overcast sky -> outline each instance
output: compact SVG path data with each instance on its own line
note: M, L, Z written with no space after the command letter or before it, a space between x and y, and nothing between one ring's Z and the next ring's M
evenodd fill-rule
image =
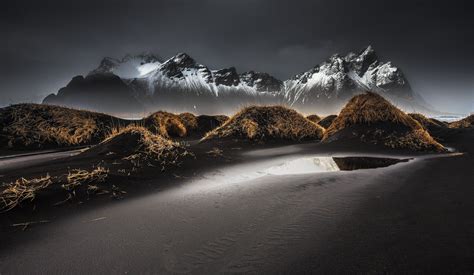
M85 74L97 66L103 56L121 57L127 53L152 52L166 59L178 52L187 52L199 62L213 68L234 66L240 71L250 70L265 71L283 80L295 74L306 70L323 61L332 54L359 50L371 44L382 59L391 61L403 70L415 90L434 106L453 112L474 112L474 11L469 1L370 0L366 1L318 0L234 0L223 0L87 1L16 1L3 2L0 11L0 30L2 39L0 45L0 106L21 102L38 102L47 94L55 92L75 75Z

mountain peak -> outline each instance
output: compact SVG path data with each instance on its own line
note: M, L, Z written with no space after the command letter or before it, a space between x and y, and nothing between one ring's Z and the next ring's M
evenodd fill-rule
M162 60L159 56L155 54L150 52L145 51L137 54L128 54L123 57L121 61L123 63L133 59L136 59L141 61L140 63L141 65L149 63L161 62Z
M283 82L267 73L251 71L240 74L241 81L245 83L251 87L255 87L256 90L260 92L273 92L281 90L283 86Z
M174 56L167 61L175 63L183 67L194 67L196 64L195 60L189 55L187 53L181 52L183 53L179 53Z
M183 72L181 72L185 69L194 68L199 68L199 66L195 61L195 60L185 53L178 53L163 63L161 67L162 72L168 77L170 78L183 79L184 77Z
M98 67L90 72L88 75L113 73L123 78L133 78L140 77L155 69L161 63L160 58L153 54L144 52L136 55L128 54L121 59L106 57L102 59Z
M235 67L229 67L231 68L226 68L214 71L213 72L215 83L217 85L235 86L239 85L240 81L240 78L237 72Z
M180 52L163 62L154 54L146 53L127 55L121 59L107 57L102 60L99 67L91 73L98 73L84 79L80 77L73 79L70 84L78 83L78 87L85 83L93 82L102 85L106 79L118 83L120 79L130 88L127 92L144 106L154 109L158 107L180 109L187 111L227 109L247 103L257 102L267 104L286 103L306 112L320 107L323 112L330 112L342 102L363 91L373 91L404 105L423 103L415 94L400 69L388 62L379 60L373 47L370 45L359 51L351 52L345 55L336 54L305 72L283 82L264 72L249 71L239 74L235 67L213 70L197 62L186 53ZM63 88L55 99L60 100L63 93ZM101 79L108 74L115 74L117 78L109 77ZM215 102L222 102L222 106L216 106Z
M362 77L365 72L369 69L369 67L375 63L379 63L378 57L375 51L371 45L370 45L365 48L366 49L361 50L358 54L356 54L352 52L346 55L344 59L349 65L349 69L353 70L358 76Z
M375 53L375 51L372 45L368 45L367 47L360 52L360 55L369 55L367 54Z

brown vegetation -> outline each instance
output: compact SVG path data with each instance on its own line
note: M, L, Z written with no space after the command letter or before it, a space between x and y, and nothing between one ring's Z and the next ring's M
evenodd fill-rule
M445 151L444 147L433 139L427 131L415 120L394 106L378 94L367 92L367 93L353 97L341 111L339 115L327 130L322 141L329 142L340 140L355 139L363 142L383 145L391 148L406 149L424 151Z
M62 147L93 144L99 142L105 138L110 129L127 123L126 121L108 115L86 111L77 110L55 106L35 104L18 104L0 109L0 147L6 148L23 149L38 149L52 147Z
M73 169L69 174L57 177L51 177L49 174L43 177L29 179L21 178L13 182L5 184L0 187L0 211L8 211L20 205L22 202L27 201L31 202L40 195L40 192L53 191L61 190L53 186L59 186L69 194L66 200L59 203L62 203L67 201L75 196L77 190L81 187L87 190L89 190L91 186L96 186L92 184L104 183L108 175L108 170L100 166L90 171L79 169Z
M80 169L74 169L67 174L66 181L62 186L64 189L70 192L74 191L78 186L84 185L88 186L93 183L101 183L105 182L108 176L109 171L103 167L99 166L91 171L90 172L86 170Z
M449 127L452 128L469 128L474 127L474 114L458 121L455 121L449 124Z
M166 138L171 138L184 137L187 133L187 129L185 125L179 116L175 114L162 111L158 111L144 119L144 126L154 133L162 136Z
M412 118L420 123L424 128L425 129L429 131L434 130L439 128L443 128L447 127L447 124L441 121L435 119L429 118L428 118L422 114L416 113L409 113L408 115Z
M337 117L337 115L330 115L321 119L317 124L326 129L329 128L332 123Z
M139 168L147 166L159 166L163 169L170 165L178 165L182 157L190 155L183 145L165 138L158 134L154 134L145 128L138 126L128 126L116 131L98 145L82 153L83 156L92 155L106 156L106 159L115 160L120 159L129 162L135 168Z
M8 211L16 207L22 202L26 200L33 201L36 196L38 191L46 188L53 183L52 178L48 175L40 178L29 179L21 178L11 183L6 184L1 188L3 189L0 195L0 211Z
M321 119L321 117L315 114L310 115L306 116L307 119L315 123L318 123Z
M144 119L144 126L154 133L159 134L167 138L180 138L193 136L202 137L205 133L222 125L228 118L227 116L218 115L214 116L203 115L197 116L191 113L172 114L167 112L159 111Z
M201 137L202 137L208 132L215 129L220 126L224 124L229 118L228 116L222 115L199 115L197 118L198 123L198 127L195 132L195 133Z
M316 140L320 140L323 134L324 129L309 120L294 110L279 106L252 106L243 109L232 117L220 127L208 133L203 140L207 140L219 138L233 138L249 140Z
M18 104L0 109L0 149L38 149L66 147L97 144L102 141L112 132L129 125L142 125L154 133L161 135L166 138L179 138L191 136L202 137L205 133L221 125L229 117L223 116L196 116L190 113L185 113L178 115L161 111L153 114L139 121L129 121L104 114L81 110L72 109L56 106L36 104Z

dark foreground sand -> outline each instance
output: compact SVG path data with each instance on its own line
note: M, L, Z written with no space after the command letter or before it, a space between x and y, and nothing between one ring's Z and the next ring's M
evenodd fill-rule
M177 273L186 272L200 274L224 273L311 273L324 274L347 273L459 273L472 274L474 270L474 132L470 131L444 138L444 143L466 153L462 155L436 156L415 156L413 161L379 169L278 176L266 175L258 177L258 169L285 158L291 159L307 154L327 155L338 150L337 155L357 155L346 150L306 144L241 152L240 161L217 166L189 178L180 179L178 183L145 195L134 195L116 203L97 203L72 211L69 215L49 214L51 222L31 227L27 230L14 232L4 230L1 237L0 260L0 273L42 274Z

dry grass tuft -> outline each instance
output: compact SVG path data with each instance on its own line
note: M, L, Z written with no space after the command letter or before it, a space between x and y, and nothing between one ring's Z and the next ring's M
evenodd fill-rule
M159 165L163 169L171 165L178 165L181 158L190 154L181 144L165 138L160 135L154 134L145 128L138 126L128 126L119 130L111 135L98 145L85 152L85 154L92 154L97 153L102 154L105 152L114 158L120 158L132 164L136 168L140 168L146 166L154 166Z
M5 212L10 210L16 207L22 202L26 200L33 201L37 194L37 192L46 188L52 184L53 182L52 178L47 174L45 177L30 179L21 178L11 183L5 185L3 190L0 194L0 211Z
M469 128L474 127L474 114L458 121L455 121L449 124L449 128Z
M0 194L0 211L6 212L16 207L26 200L33 201L38 195L40 191L49 189L53 185L60 185L65 190L69 192L69 195L67 199L55 205L59 205L69 200L75 195L76 191L79 187L84 186L89 194L94 189L99 189L95 184L105 182L108 176L109 171L102 167L97 167L91 171L76 169L69 171L64 180L62 176L54 179L48 175L44 177L31 179L20 178L14 182L6 184L0 189L4 190Z
M159 134L166 138L177 138L188 137L193 135L202 137L205 133L218 127L224 123L229 118L226 116L213 116L203 115L197 116L191 113L172 114L167 112L159 111L144 119L144 126L154 133Z
M424 151L445 151L444 147L433 139L427 131L415 120L394 106L378 94L367 92L367 93L353 97L341 111L339 115L327 130L322 141L330 142L341 139L355 138L365 142L383 145L392 148L406 149Z
M311 121L315 123L318 123L321 119L321 117L315 114L311 114L313 115L308 115L306 118Z
M126 122L117 118L108 115L86 111L77 110L55 106L35 104L18 104L0 109L0 147L6 146L10 148L37 148L83 145L96 143L101 141L107 134L110 128Z
M228 120L221 126L213 130L206 135L202 140L207 140L219 138L239 138L247 140L259 141L268 140L291 140L295 141L304 140L320 140L324 131L320 126L312 122L294 110L281 106L251 106L243 109Z
M87 185L90 189L90 184L97 183L101 183L105 182L109 174L109 170L105 169L104 167L98 166L98 167L89 172L89 171L81 169L74 169L67 174L66 181L61 187L69 192L73 192L78 187L82 185Z

